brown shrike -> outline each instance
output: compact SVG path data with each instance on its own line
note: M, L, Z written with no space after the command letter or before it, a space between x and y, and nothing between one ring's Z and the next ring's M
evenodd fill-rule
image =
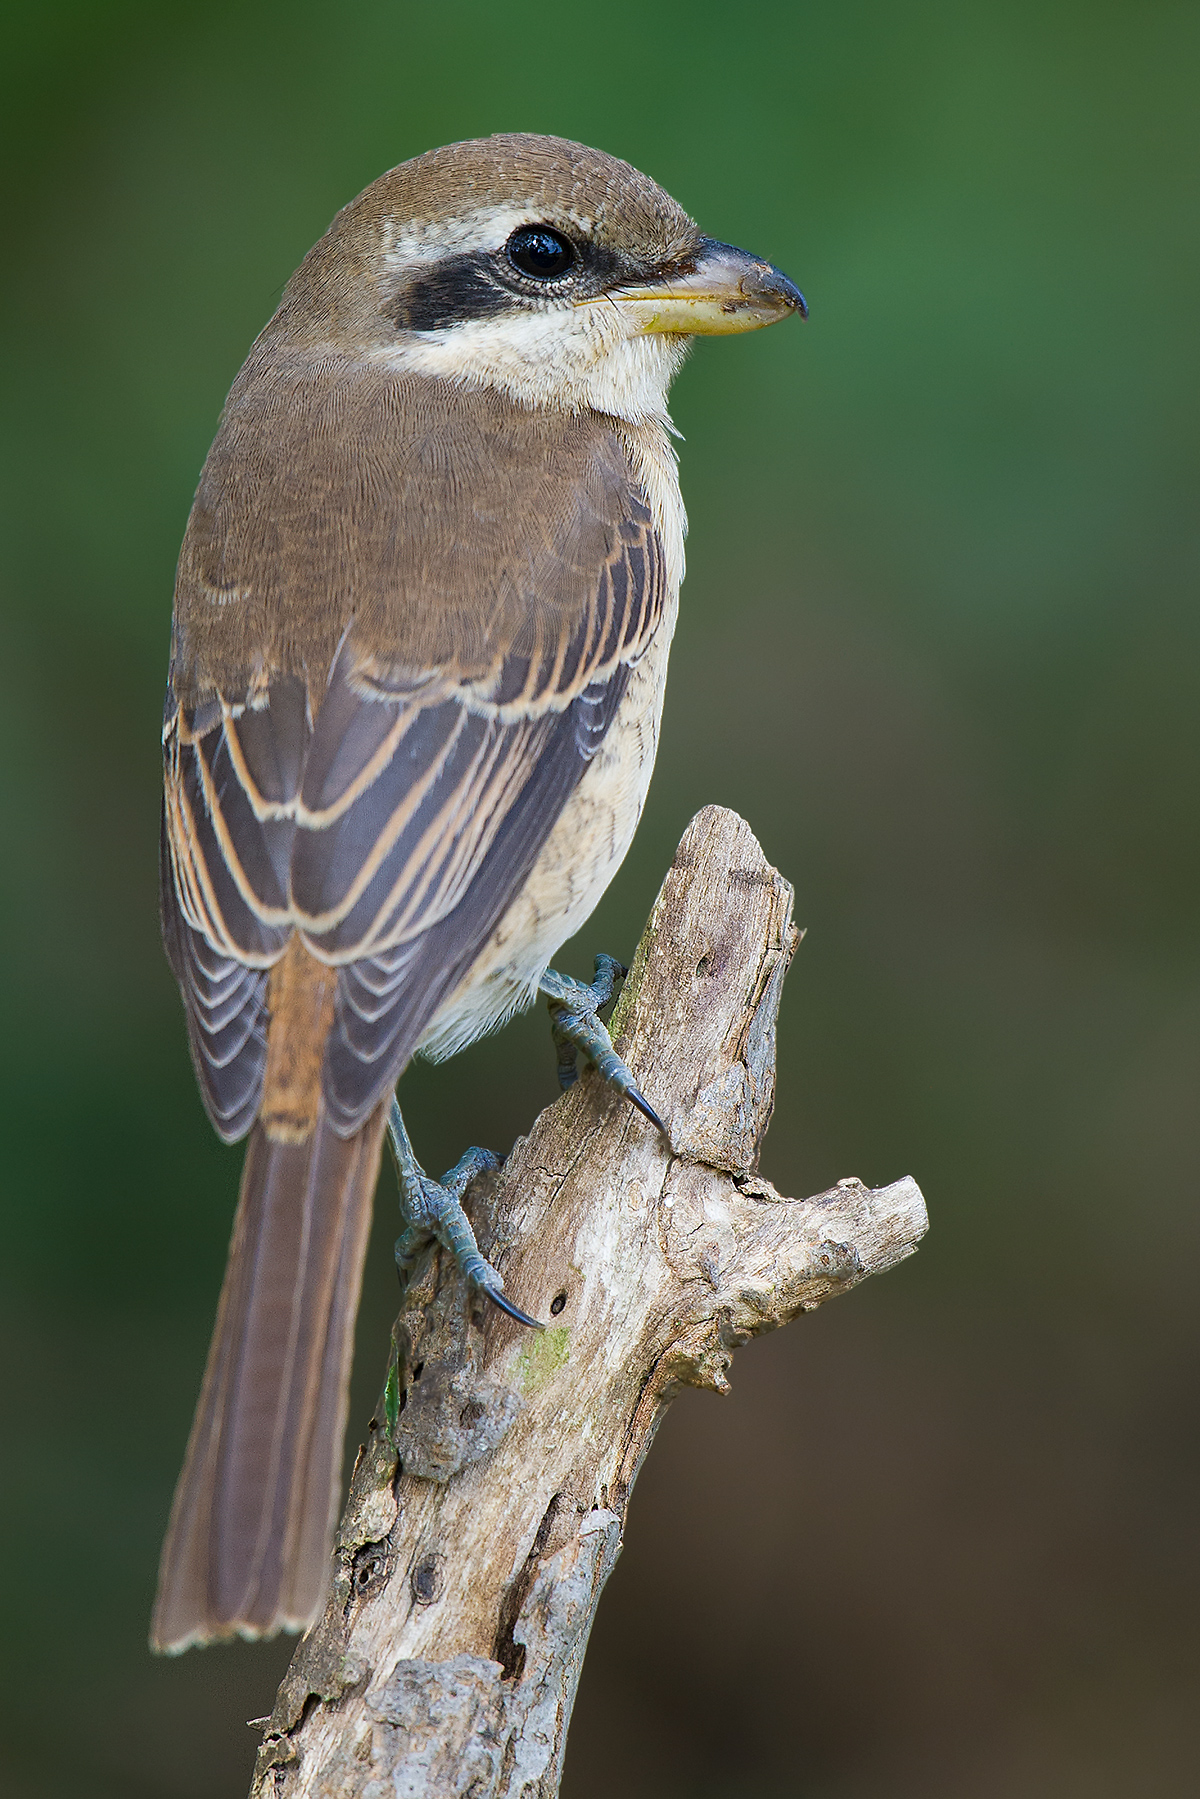
M441 1185L423 1176L394 1107L393 1087L414 1052L448 1056L547 990L556 1000L564 1080L578 1048L653 1118L594 1017L619 969L603 958L592 990L553 975L547 962L592 911L628 850L651 776L684 557L684 523L666 395L693 336L750 330L805 308L797 288L772 266L704 236L672 198L623 161L557 138L509 134L432 151L385 174L341 212L301 265L235 382L202 474L179 560L164 735L162 919L204 1102L221 1137L250 1136L217 1324L163 1555L152 1640L159 1649L307 1626L321 1603L337 1504L355 1314L381 1148L390 1113L408 1229L397 1250L402 1267L434 1235L455 1251L466 1277L519 1318L472 1239L457 1197L486 1156L473 1151Z

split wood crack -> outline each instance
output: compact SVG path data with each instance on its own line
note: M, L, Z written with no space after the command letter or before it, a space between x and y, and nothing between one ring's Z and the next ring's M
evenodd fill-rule
M725 1390L733 1350L911 1255L928 1224L921 1193L908 1177L874 1192L853 1179L809 1200L787 1200L755 1171L774 1100L776 1018L784 977L800 936L791 922L792 893L737 814L709 806L691 822L661 889L613 1018L616 1045L671 1128L671 1149L648 1122L589 1073L538 1118L498 1173L478 1181L466 1199L485 1255L502 1272L508 1297L549 1325L535 1334L486 1306L439 1252L403 1299L384 1396L356 1465L336 1547L327 1610L297 1648L260 1748L251 1799L552 1799L558 1791L572 1705L595 1608L619 1551L629 1493L667 1404L683 1384Z

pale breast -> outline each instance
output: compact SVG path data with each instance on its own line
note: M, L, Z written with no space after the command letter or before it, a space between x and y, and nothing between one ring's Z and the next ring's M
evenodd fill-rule
M657 749L670 647L677 617L679 585L683 577L686 522L673 450L665 430L658 424L635 426L618 423L665 549L670 592L664 618L645 655L635 666L616 716L597 753L562 812L524 886L470 970L439 1011L419 1045L422 1054L442 1060L532 1002L540 976L562 944L584 924L615 875L630 847L645 801Z
M657 748L670 646L678 606L674 602L646 655L634 668L619 710L599 750L568 801L521 890L464 979L444 1003L419 1044L420 1052L437 1061L453 1054L534 1000L538 981L560 946L585 923L619 868L631 844L646 797Z
M630 848L653 772L680 587L684 574L684 541L687 525L673 446L660 422L631 425L613 418L648 503L667 559L667 602L662 621L642 658L631 668L628 686L601 746L567 802L520 891L459 986L444 1001L419 1044L420 1053L441 1062L533 1002L540 978L559 948L591 915Z

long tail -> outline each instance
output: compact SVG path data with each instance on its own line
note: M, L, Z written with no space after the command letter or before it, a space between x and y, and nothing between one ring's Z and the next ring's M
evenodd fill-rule
M204 1380L163 1550L150 1643L167 1653L234 1635L254 1638L308 1626L324 1601L332 1530L337 1513L353 1334L385 1119L381 1106L356 1135L344 1141L325 1122L322 1108L310 1137L302 1143L273 1141L257 1123L249 1140L226 1274Z

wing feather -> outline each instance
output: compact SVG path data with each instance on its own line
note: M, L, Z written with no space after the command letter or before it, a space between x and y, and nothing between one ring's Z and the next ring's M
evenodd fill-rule
M268 970L222 954L204 932L189 924L180 901L177 877L172 865L166 809L164 805L160 886L164 942L185 1001L190 1050L199 1087L211 1120L223 1141L234 1142L250 1129L259 1108L265 1068L267 1025L266 1001Z
M248 1129L261 1093L267 1029L267 973L297 929L314 955L340 970L323 1080L333 1128L348 1135L367 1117L506 912L619 708L630 672L660 627L669 595L664 555L649 507L611 430L590 424L591 438L526 446L530 491L526 506L513 492L522 464L512 444L468 440L461 398L442 395L443 426L395 453L438 482L441 511L414 520L402 479L367 517L361 501L388 473L377 430L354 472L353 495L320 491L307 514L294 493L273 500L261 470L242 488L276 532L276 562L263 564L259 533L237 515L237 458L254 439L243 430L230 439L222 481L205 473L181 563L173 682L165 729L163 929L187 1005L193 1054L206 1103L223 1137ZM381 537L404 553L392 598L339 599L337 567L371 560L378 588L385 550L362 545ZM315 636L291 604L316 567L331 585ZM358 509L354 554L334 555L328 537L345 542ZM424 593L415 615L398 604L415 582ZM286 472L291 480L311 447L298 440ZM345 621L331 653L323 649L339 606ZM239 574L237 555L259 559ZM238 616L246 647L235 655ZM387 416L394 437L398 402Z
M584 692L567 712L556 716L552 733L515 787L501 829L492 831L485 848L474 839L470 886L455 908L427 926L399 962L396 950L356 959L340 969L334 1026L326 1056L325 1095L331 1121L342 1134L352 1132L394 1082L443 1000L452 992L506 912L580 776L608 730L627 683L628 670L622 667L606 682Z

